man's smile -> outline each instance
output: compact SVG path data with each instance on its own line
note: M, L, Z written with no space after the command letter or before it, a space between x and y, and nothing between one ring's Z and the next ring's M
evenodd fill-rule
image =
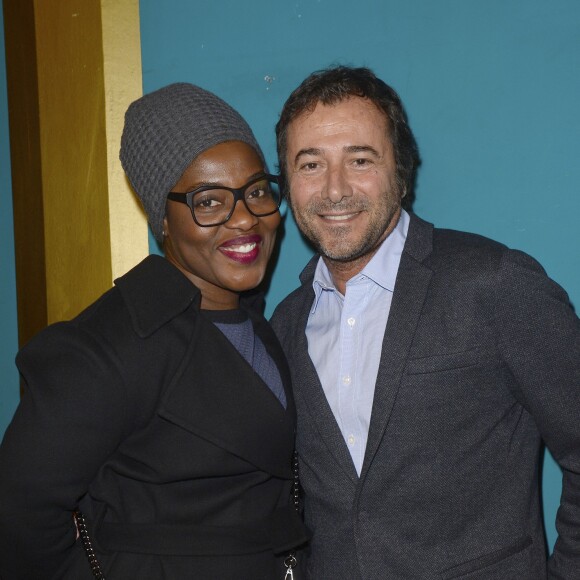
M360 212L354 212L356 213L342 214L330 214L326 215L321 213L320 217L325 220L336 221L345 221L353 218L360 214Z

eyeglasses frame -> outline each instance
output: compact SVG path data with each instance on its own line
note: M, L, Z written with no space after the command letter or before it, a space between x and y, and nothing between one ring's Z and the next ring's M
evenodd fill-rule
M250 214L256 217L266 217L275 213L279 210L284 197L281 191L280 180L279 176L271 174L263 173L250 180L240 188L235 188L219 185L203 185L188 192L183 193L170 191L166 199L186 204L190 209L194 222L201 227L216 227L227 223L231 218L235 210L238 201L243 201L244 205ZM234 202L232 208L225 219L215 224L201 224L196 218L192 200L195 195L202 192L217 189L230 191L234 196ZM275 182L280 189L280 193L278 203L276 208L270 212L263 214L257 214L249 207L244 194L251 185L265 179Z

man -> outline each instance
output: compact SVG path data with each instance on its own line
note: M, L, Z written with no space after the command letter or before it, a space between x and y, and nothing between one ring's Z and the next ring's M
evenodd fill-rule
M439 229L400 208L411 188L418 159L415 142L398 96L369 70L338 67L310 75L285 103L277 128L278 155L290 205L299 228L319 252L301 274L302 285L279 305L272 320L290 361L299 419L297 441L305 499L305 519L314 534L305 563L310 579L395 580L416 579L527 580L580 578L580 325L564 293L529 256L477 235ZM557 522L559 537L552 556L547 563L539 491L542 439L564 471L563 492Z

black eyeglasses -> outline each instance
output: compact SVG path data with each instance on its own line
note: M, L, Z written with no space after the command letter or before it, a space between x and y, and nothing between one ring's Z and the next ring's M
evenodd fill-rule
M192 216L196 224L202 227L218 226L227 222L232 217L237 201L242 200L248 211L256 217L263 217L273 214L278 211L282 200L278 177L270 174L263 174L250 181L240 188L230 188L219 185L204 185L186 193L169 192L167 199L187 204L191 210Z

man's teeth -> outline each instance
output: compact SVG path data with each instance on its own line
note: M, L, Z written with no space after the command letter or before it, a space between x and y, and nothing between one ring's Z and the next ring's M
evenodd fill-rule
M352 214L338 215L325 215L324 218L329 220L336 221L343 221L351 218L357 214L353 213Z
M238 246L230 246L226 248L228 252L229 251L240 253L248 253L252 251L256 246L258 244L254 243L248 243L250 244L246 244Z

